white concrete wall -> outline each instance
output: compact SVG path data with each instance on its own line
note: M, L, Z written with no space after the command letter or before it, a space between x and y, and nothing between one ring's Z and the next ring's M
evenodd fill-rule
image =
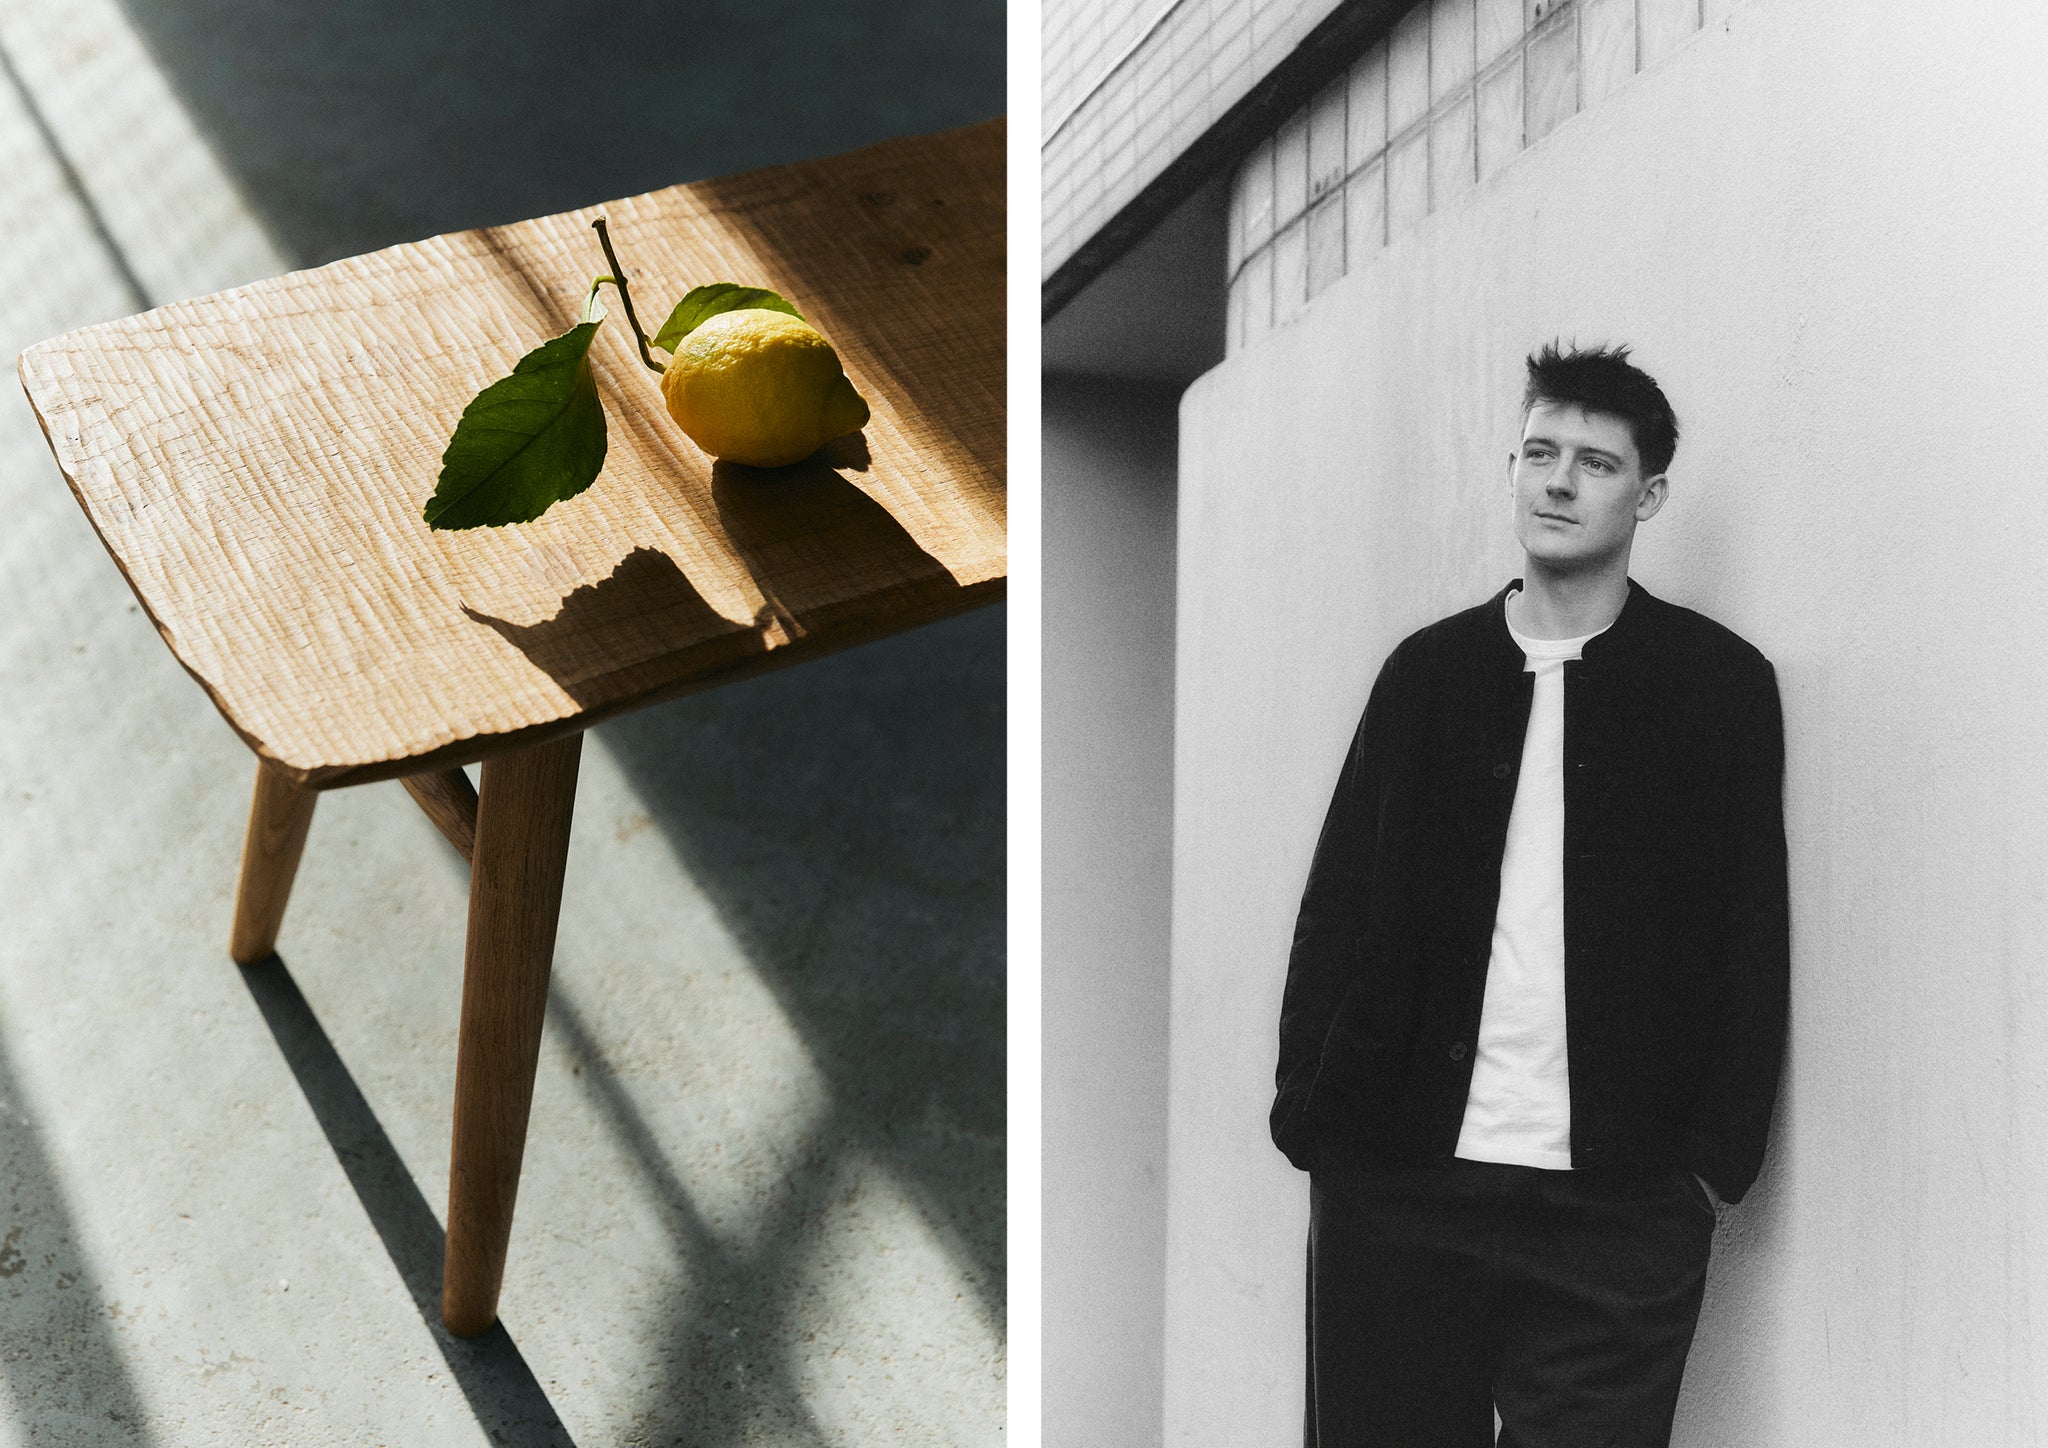
M1043 409L1042 858L1043 1209L1042 1238L1043 1441L1047 1448L1142 1448L1160 1441L1165 1254L1166 1076L1172 774L1175 432L1174 391L1098 379L1047 378Z
M1757 0L1538 145L1197 383L1183 401L1178 625L1166 1443L1246 1448L1299 1442L1304 1181L1267 1144L1273 1034L1292 915L1339 759L1380 659L1410 629L1483 597L1516 571L1503 480L1527 349L1551 336L1630 341L1673 398L1685 428L1669 506L1641 534L1634 573L1653 590L1724 620L1774 658L1786 702L1795 979L1788 1077L1765 1177L1723 1228L1679 1424L1681 1445L2037 1445L2048 1438L2048 611L2048 484L2042 463L2048 418L2048 26L2030 3L1869 6L1853 0Z

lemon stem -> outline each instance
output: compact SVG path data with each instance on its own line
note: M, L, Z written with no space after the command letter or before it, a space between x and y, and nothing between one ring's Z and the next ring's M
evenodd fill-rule
M630 325L635 334L643 364L657 374L665 372L664 366L653 359L650 352L648 337L638 322L630 295L624 270L619 263L609 238L606 219L598 216L592 223L611 269L611 276L599 278L593 282L593 291L604 281L609 280L617 287Z

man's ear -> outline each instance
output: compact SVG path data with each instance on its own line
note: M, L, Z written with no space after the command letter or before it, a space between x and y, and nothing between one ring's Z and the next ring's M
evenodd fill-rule
M1637 523L1648 521L1661 509L1668 495L1668 475L1660 473L1645 481L1634 515Z
M1514 476L1518 453L1512 448L1507 455L1506 479L1511 495L1514 489Z

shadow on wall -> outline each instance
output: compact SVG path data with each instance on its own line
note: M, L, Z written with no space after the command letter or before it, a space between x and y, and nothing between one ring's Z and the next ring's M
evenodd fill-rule
M681 7L670 0L618 0L602 6L520 2L479 9L383 0L279 5L270 0L120 0L136 28L278 244L306 266L445 231L507 222L693 180L983 120L1000 110L1005 87L1005 6L998 0L897 0L818 5L799 0L719 0Z
M826 1081L830 1110L755 1243L735 1249L709 1233L557 983L550 1024L583 1067L580 1078L657 1187L678 1245L700 1286L676 1311L666 1380L647 1393L640 1420L651 1433L687 1431L701 1445L740 1444L764 1417L801 1442L822 1442L792 1364L731 1333L735 1316L766 1337L797 1316L798 1253L852 1166L872 1161L902 1187L976 1296L979 1313L999 1340L1005 1313L1005 609L996 607L602 725L596 732L804 1040Z

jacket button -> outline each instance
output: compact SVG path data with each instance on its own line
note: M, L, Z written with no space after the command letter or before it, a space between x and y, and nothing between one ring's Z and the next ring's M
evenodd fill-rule
M1493 776L1497 779L1504 779L1509 775L1510 766L1505 763L1498 763L1493 768Z
M1450 1044L1448 1055L1452 1061L1461 1061L1467 1053L1467 1045L1462 1041L1457 1041Z

